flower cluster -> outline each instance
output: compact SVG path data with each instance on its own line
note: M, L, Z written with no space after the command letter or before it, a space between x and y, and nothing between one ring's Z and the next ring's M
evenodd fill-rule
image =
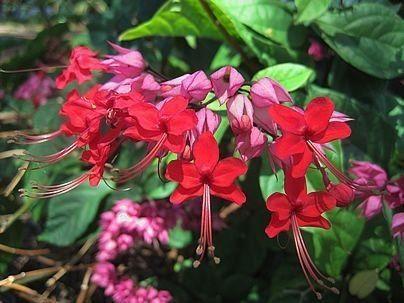
M14 93L14 97L17 99L31 101L36 109L39 105L45 105L47 102L49 97L51 97L53 93L55 88L55 84L52 78L48 77L44 72L40 71L30 75L27 80L20 85Z
M94 268L94 272L92 276L92 281L99 286L105 288L105 294L112 297L115 302L123 303L148 302L170 302L172 298L169 292L157 290L151 286L147 287L138 286L131 278L119 273L118 267L114 264L114 260L121 254L127 251L137 243L142 242L149 244L156 244L157 241L162 244L168 244L168 235L169 229L174 227L178 219L183 218L183 212L178 209L167 208L167 204L154 202L148 202L141 204L135 203L130 200L126 199L118 201L111 210L103 213L100 221L101 231L98 244L98 252L96 258L97 262Z
M404 175L396 179L388 179L388 176L385 170L376 164L364 161L352 161L352 165L348 171L356 177L355 182L364 184L371 183L378 190L375 192L370 192L356 191L356 196L363 202L358 206L363 216L364 216L369 220L382 211L383 202L386 202L386 205L392 209L398 209L404 207ZM404 212L399 212L394 214L392 220L392 226L393 236L404 238Z
M273 170L278 165L285 173L285 194L275 193L268 198L267 207L273 215L266 231L269 237L275 237L279 232L292 230L299 260L308 283L317 296L321 297L311 280L321 287L337 292L335 288L327 286L322 280L333 280L322 275L311 260L299 228L307 226L329 228L330 224L321 214L334 208L346 206L354 199L354 191L366 192L379 190L376 185L353 180L341 172L327 157L325 150L332 150L331 141L344 139L350 136L349 117L334 110L334 103L328 97L318 97L309 102L305 109L293 105L292 97L281 85L272 79L264 78L249 84L234 67L226 66L208 76L201 70L169 80L153 70L139 52L111 44L116 53L99 59L98 54L85 47L78 47L73 50L68 66L56 80L56 88L63 89L75 81L79 84L94 79L94 71L113 75L107 82L94 85L82 95L75 88L69 92L60 112L63 122L59 129L51 133L42 135L23 135L15 140L25 144L35 144L45 142L60 136L73 138L73 143L55 154L47 155L28 155L26 160L49 164L57 162L76 150L81 151L81 161L89 166L89 170L71 181L57 185L36 184L30 192L22 190L22 194L36 198L47 198L66 193L88 180L91 186L97 186L108 169L108 160L114 157L123 141L142 142L148 146L147 154L138 162L127 168L112 168L109 172L118 185L129 181L139 175L158 157L164 157L169 153L176 154L177 158L168 164L165 175L168 180L177 183L177 187L169 198L174 205L202 197L201 225L199 243L196 250L199 259L193 263L197 267L206 253L217 263L220 259L215 256L212 232L212 210L211 203L215 197L240 205L246 202L246 197L237 182L238 178L247 172L246 161L259 156L265 151L269 153ZM234 137L235 150L239 158L231 156L221 159L218 144L214 136L223 119L209 106L214 101L227 110L227 118ZM306 193L306 176L309 166L321 172L325 190L320 192ZM131 245L130 239L125 236L115 241L104 235L100 242L109 248L107 259ZM164 243L165 235L161 232L150 236L149 240L156 237ZM141 225L141 220L122 224ZM337 178L337 183L331 181L330 174ZM131 207L134 216L139 210Z

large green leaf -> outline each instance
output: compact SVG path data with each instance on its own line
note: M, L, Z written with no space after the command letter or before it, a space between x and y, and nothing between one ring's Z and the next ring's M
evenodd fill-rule
M378 272L374 270L365 270L367 271L363 271L359 272L353 276L349 283L349 292L353 295L357 296L359 299L363 299L369 295L375 288L378 280Z
M302 23L306 24L309 23L322 15L328 8L331 2L331 0L295 0L295 2L297 9L296 22L298 23Z
M289 91L293 91L305 85L311 78L314 73L312 69L303 65L290 63L285 63L272 66L264 69L260 71L254 75L253 80L258 80L264 77L268 77L275 80L281 84Z
M392 8L379 3L362 3L353 6L352 10L336 11L330 11L315 21L321 32L321 36L332 49L347 62L357 68L367 73L380 78L388 79L396 77L404 72L404 22L396 13Z
M329 213L328 217L331 222L332 227L328 230L317 228L310 229L313 234L313 240L315 255L314 257L317 264L331 276L335 277L339 276L349 256L350 256L358 241L362 232L364 224L364 219L360 217L354 212L343 209L339 209Z
M71 244L81 236L86 231L90 224L94 219L101 201L107 194L111 192L111 189L101 182L97 189L86 184L82 185L78 188L66 194L50 199L48 206L48 217L46 222L44 231L38 236L38 239L58 246L67 246Z
M152 19L133 28L127 30L120 35L119 40L131 40L148 36L158 36L181 37L192 36L217 39L221 39L222 35L218 30L204 10L199 1L189 0L169 0L156 12Z

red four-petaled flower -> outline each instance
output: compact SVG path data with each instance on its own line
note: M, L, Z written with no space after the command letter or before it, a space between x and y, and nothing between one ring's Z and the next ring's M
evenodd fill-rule
M240 176L246 173L247 167L245 163L239 159L233 157L229 157L219 161L219 149L216 140L211 132L203 132L193 146L193 154L194 162L189 162L182 160L175 160L170 162L167 167L166 174L166 178L179 184L176 189L172 194L170 200L173 204L178 204L190 199L203 196L201 231L197 253L200 257L199 261L196 261L195 266L199 265L200 261L203 257L206 248L215 261L219 261L214 256L214 248L212 238L210 195L216 196L240 205L244 203L246 198L239 186L235 184L235 180Z
M285 160L291 157L293 161L292 174L295 177L301 177L305 175L310 164L312 163L314 154L319 157L323 157L322 156L315 144L325 144L335 140L342 139L349 137L351 133L350 127L344 122L329 122L334 110L334 103L328 98L324 97L320 97L314 99L308 104L304 113L299 112L289 107L277 104L274 105L269 108L269 114L273 120L277 123L282 131L282 136L275 141L273 152L278 159Z

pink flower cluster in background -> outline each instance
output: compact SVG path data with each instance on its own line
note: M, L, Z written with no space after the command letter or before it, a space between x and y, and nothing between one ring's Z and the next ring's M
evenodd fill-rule
M49 97L51 97L55 88L55 84L53 78L48 77L44 72L40 71L30 75L28 79L18 87L13 96L17 99L27 100L32 102L35 108L39 106L47 103Z
M173 207L164 201L161 202L151 201L140 204L127 199L123 199L116 202L112 209L103 213L100 222L101 231L98 244L98 252L96 256L97 263L94 267L94 272L92 276L92 282L105 289L105 295L112 297L113 301L118 303L135 303L139 302L146 303L148 302L159 303L171 302L172 298L171 294L167 291L163 290L158 290L151 286L145 287L138 285L129 277L119 274L114 261L118 256L133 247L137 243L145 243L153 245L163 244L167 246L169 239L169 230L174 227L179 223L186 229L198 229L200 222L200 214L201 210L200 203L192 203L186 211L183 208ZM213 229L219 230L225 226L223 222L215 212L212 217Z
M384 201L391 209L397 209L404 205L404 176L401 176L397 179L389 179L385 170L376 164L364 161L352 161L352 167L347 171L356 177L356 182L360 184L371 184L374 188L376 194L370 191L366 192L358 191L355 193L358 198L363 201L358 207L361 211L362 215L369 219L370 219L381 212ZM393 236L404 238L404 212L398 212L393 216L392 225Z

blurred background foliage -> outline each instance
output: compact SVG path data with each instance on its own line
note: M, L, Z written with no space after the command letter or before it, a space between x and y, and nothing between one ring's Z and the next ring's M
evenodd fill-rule
M403 92L404 26L400 1L270 0L77 0L17 0L0 2L0 67L5 70L65 64L71 47L84 44L103 54L110 52L107 41L120 42L123 46L138 48L153 67L170 78L199 69L210 72L229 64L239 68L247 80L269 76L279 81L291 92L297 103L303 104L315 96L326 95L332 98L338 110L354 118L352 138L336 146L333 162L346 169L350 159L367 160L380 164L392 178L403 172L404 160L404 136ZM170 233L170 247L182 255L168 275L151 277L149 282L169 290L179 302L315 302L298 267L293 245L288 243L287 236L274 240L268 240L263 232L269 218L263 201L268 195L282 188L282 174L273 175L265 157L251 161L249 172L242 183L248 197L248 204L225 219L228 227L216 235L217 253L223 261L217 267L206 261L198 270L190 267L197 236L175 227ZM404 244L392 239L390 230L391 212L386 209L381 216L365 222L353 207L330 213L333 228L329 231L311 229L305 236L318 266L329 275L336 277L341 296L326 294L324 302L400 302L404 301L403 278L390 264L396 254L404 265ZM129 197L134 200L167 198L174 187L160 182L153 166L136 183L136 188L128 192L115 192L103 184L97 191L84 185L69 194L46 201L21 200L16 190L6 197L0 196L1 230L0 243L15 247L50 247L56 259L65 261L88 239L96 234L99 214L110 207L118 198ZM58 127L57 113L64 95L54 97L44 106L34 109L31 103L13 99L13 92L28 76L23 73L6 74L0 73L0 85L5 94L0 104L1 134L15 130L31 129L38 133L54 130ZM27 187L33 180L48 184L69 179L82 170L77 160L70 158L56 165L26 173L20 184ZM75 273L63 278L56 292L61 300L73 301L79 290L81 277ZM0 257L0 273L4 277L36 263L1 252ZM2 191L12 180L23 162L2 159L0 173ZM313 39L321 43L328 52L322 61L314 61L307 51ZM136 150L124 148L117 160L121 167L142 155L142 148ZM63 141L29 148L37 154L47 154L63 145ZM231 153L231 133L224 123L221 127L221 146ZM21 302L4 288L0 288L0 298L6 302ZM312 172L308 178L312 189L320 188L319 176ZM40 292L44 291L44 276L29 284ZM0 140L1 151L21 148ZM104 302L101 291L93 296L94 302Z

